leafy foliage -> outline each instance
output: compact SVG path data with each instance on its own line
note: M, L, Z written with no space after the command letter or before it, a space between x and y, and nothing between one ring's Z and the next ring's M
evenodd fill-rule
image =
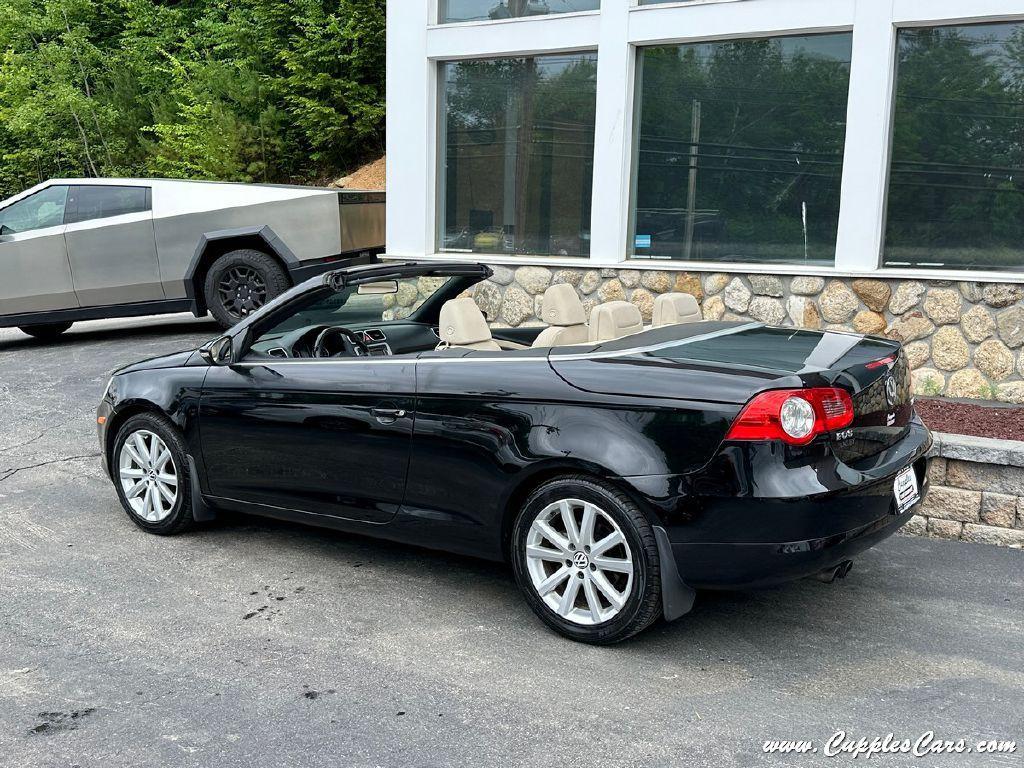
M6 196L52 176L146 175L249 181L305 181L323 179L383 151L386 0L7 0L0 21L0 196Z
M651 255L679 258L686 253L687 225L692 220L693 238L691 258L761 261L791 261L795 258L822 263L832 262L837 230L849 76L850 35L842 34L651 47L643 52L642 97L639 129L636 233L652 235Z
M1021 241L1024 236L1024 181L1020 174L1024 159L1024 24L996 24L900 31L898 54L898 72L887 224L887 256L896 262L924 262L959 267L1017 267L1021 261Z

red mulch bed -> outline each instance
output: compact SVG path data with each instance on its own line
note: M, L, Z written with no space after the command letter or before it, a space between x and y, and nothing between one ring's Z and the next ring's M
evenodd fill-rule
M1024 440L1024 407L1000 405L983 405L953 400L920 398L916 398L916 409L927 426L933 431L1009 440Z

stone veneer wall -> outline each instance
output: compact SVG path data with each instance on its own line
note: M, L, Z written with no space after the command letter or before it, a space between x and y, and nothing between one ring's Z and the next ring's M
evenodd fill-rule
M472 292L479 306L497 327L540 324L542 294L551 283L570 283L579 293L588 312L597 303L621 299L637 304L646 322L650 322L655 295L676 290L692 294L700 301L705 319L731 319L754 320L776 325L848 330L887 336L904 342L914 372L915 394L998 400L1024 404L1024 284L860 279L690 272L662 270L520 267L495 266L495 275Z
M929 474L931 489L917 515L901 530L905 533L1024 548L1024 442L995 440L935 433Z

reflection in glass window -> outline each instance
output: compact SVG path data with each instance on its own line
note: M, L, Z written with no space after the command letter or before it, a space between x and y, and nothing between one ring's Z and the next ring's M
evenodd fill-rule
M884 261L886 265L941 268L1024 269L1024 23L1003 23L971 26L900 30L898 37L898 65Z
M562 13L598 10L600 6L600 0L440 0L440 23L492 20L500 20L520 17L541 16Z
M7 207L0 211L0 235L6 235L63 225L68 190L68 186L53 186L44 189Z
M596 92L596 53L458 62L443 65L443 129L440 177L443 181L439 249L444 251L570 255L588 255L593 164Z
M68 199L68 213L66 220L68 224L147 211L151 208L149 202L149 189L145 187L104 186L82 186L76 185L71 187Z
M642 51L635 181L632 252L636 258L739 262L829 264L834 263L848 90L851 35L837 34L650 47Z

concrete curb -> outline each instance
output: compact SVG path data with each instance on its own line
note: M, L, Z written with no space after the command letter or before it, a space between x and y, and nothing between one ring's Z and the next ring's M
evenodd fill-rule
M947 433L933 432L934 443L929 455L934 457L1014 467L1024 467L1024 441L1003 440Z

